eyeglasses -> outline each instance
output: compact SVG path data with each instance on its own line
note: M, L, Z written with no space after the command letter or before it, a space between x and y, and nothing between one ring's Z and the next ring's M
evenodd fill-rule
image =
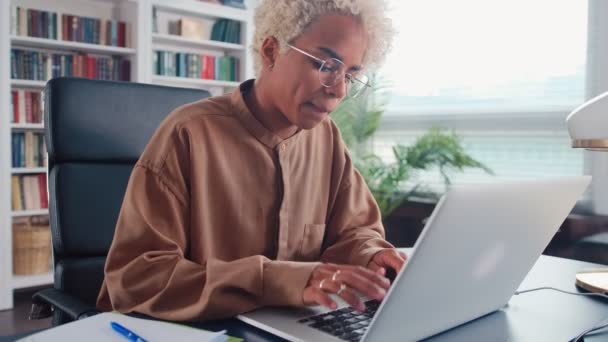
M300 49L289 44L286 45L291 48L309 57L314 60L319 64L318 75L321 85L325 87L332 87L341 82L345 82L347 89L347 96L352 97L361 96L367 89L372 87L369 83L369 78L365 75L355 75L346 72L346 67L344 63L338 59L332 58L324 60L314 56Z

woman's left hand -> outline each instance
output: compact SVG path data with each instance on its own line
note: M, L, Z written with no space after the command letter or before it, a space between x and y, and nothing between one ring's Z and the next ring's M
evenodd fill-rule
M375 254L367 266L369 269L382 275L386 275L386 268L392 268L397 273L399 272L405 263L407 258L406 254L393 248L387 248Z

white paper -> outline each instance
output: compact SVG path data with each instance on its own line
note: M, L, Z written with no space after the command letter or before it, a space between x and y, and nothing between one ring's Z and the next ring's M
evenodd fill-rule
M109 313L103 313L84 319L69 323L34 334L18 341L25 342L36 342L40 341L57 342L71 341L102 342L125 342L129 340L112 329L110 322L116 322L128 329L149 342L172 341L188 342L191 341L202 342L206 341L213 342L226 342L228 338L224 331L218 332L211 332L174 323L170 323L152 320L142 319L132 317L114 312Z

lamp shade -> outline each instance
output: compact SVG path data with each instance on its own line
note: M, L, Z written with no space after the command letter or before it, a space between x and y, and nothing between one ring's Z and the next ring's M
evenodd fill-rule
M572 147L577 148L584 148L592 150L608 150L608 91L586 102L577 108L567 117L566 121L568 129L572 142Z

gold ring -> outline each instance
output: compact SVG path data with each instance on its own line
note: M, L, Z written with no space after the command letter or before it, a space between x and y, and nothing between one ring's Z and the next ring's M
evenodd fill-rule
M340 270L337 270L332 276L331 280L334 281L338 280L337 279L338 274L339 276Z
M344 284L342 284L341 283L340 288L337 292L336 294L339 295L348 287Z

